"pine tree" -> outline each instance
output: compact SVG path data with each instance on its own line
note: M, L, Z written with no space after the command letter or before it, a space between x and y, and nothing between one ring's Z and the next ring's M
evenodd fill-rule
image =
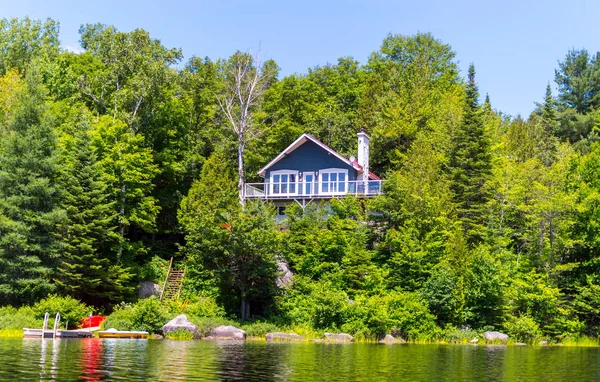
M473 64L469 68L468 83L466 89L466 98L463 110L463 119L457 130L452 137L449 162L449 166L451 181L451 188L459 219L469 243L473 244L481 241L483 228L485 207L489 199L489 193L484 186L491 175L491 154L489 138L484 126L482 111L478 103L478 90L475 80L475 70Z
M33 77L29 82L26 95L21 95L18 107L8 124L8 132L0 143L0 301L5 304L14 304L18 305L32 302L54 290L50 275L57 262L57 243L54 237L56 226L64 217L64 212L58 206L59 191L55 183L57 174L55 129L52 120L46 113L41 89Z
M91 145L91 138L85 124L75 133L75 137L65 135L62 140L63 146L60 159L61 168L60 181L62 188L61 204L67 214L65 221L60 224L58 238L62 246L60 265L55 277L56 285L64 292L85 302L96 306L119 300L130 291L128 283L132 275L129 270L117 262L115 249L119 241L119 236L116 231L116 215L108 186L103 180L102 170Z
M545 166L550 166L554 160L555 153L558 142L557 138L555 136L559 129L558 118L557 103L553 96L550 84L548 84L546 88L544 102L541 106L541 115L539 121L542 138L540 144L540 159Z

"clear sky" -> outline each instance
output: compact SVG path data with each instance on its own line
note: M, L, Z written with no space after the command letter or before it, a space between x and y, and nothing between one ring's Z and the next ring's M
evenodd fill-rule
M132 0L0 0L0 17L54 18L60 22L62 45L71 49L78 48L78 29L81 24L98 22L115 25L122 32L142 27L168 47L182 48L186 59L194 55L213 59L227 57L237 50L256 49L260 43L263 55L276 61L281 69L281 75L306 72L309 67L336 62L339 56L352 56L364 64L370 53L378 49L383 39L389 33L410 35L419 32L431 32L437 38L450 45L455 50L463 76L470 62L475 64L482 97L489 92L493 107L512 115L521 114L526 117L534 107L534 101L541 101L548 81L554 86L554 70L570 48L585 48L594 53L600 50L600 1L565 0L531 1L524 0L476 1L443 0L437 1L354 1L305 0L301 1L233 0L224 1Z

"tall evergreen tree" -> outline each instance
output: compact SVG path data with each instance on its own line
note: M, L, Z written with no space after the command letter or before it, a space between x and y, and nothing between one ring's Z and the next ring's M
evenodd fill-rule
M484 221L484 209L490 197L485 185L491 174L491 154L489 137L485 130L481 108L478 103L478 88L475 82L475 70L472 64L469 68L468 81L462 121L460 125L452 136L449 160L449 166L451 181L451 188L458 215L465 234L471 244L478 242L482 239L482 228Z
M130 291L128 282L132 274L118 263L116 257L116 247L120 237L116 231L116 215L108 186L103 180L102 170L91 145L91 138L84 124L73 136L65 135L62 141L63 145L60 160L61 169L60 182L62 188L61 203L68 216L59 226L58 237L61 244L61 259L58 271L55 277L56 283L62 291L85 302L98 306L113 301L121 300L123 295Z
M8 134L1 140L0 157L0 302L11 304L20 304L32 302L54 290L50 275L57 262L57 243L54 237L56 226L64 217L64 212L58 206L58 189L55 182L57 174L56 136L52 120L45 112L42 91L35 78L30 78L27 93L21 96L19 107L8 124Z

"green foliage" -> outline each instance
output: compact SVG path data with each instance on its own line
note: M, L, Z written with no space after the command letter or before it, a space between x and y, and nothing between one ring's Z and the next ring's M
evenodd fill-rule
M74 135L64 134L61 140L61 153L59 161L61 168L59 183L61 184L61 206L66 212L66 219L59 225L57 234L61 247L61 259L55 279L57 285L62 292L92 304L101 305L122 301L124 296L130 294L132 289L128 284L133 275L128 268L117 262L115 246L119 239L116 229L114 201L111 202L107 184L103 180L101 167L91 146L87 120L84 116Z
M68 322L69 328L74 328L78 326L81 320L93 312L92 308L73 297L67 296L50 295L49 297L43 299L34 305L33 305L32 309L36 316L43 318L45 313L48 312L51 318L55 317L56 313L60 313L61 319L61 326Z
M164 282L169 265L169 261L168 261L157 256L153 256L149 261L141 266L138 272L139 279L146 281L152 281L156 283Z
M485 186L491 175L491 154L489 136L485 129L482 112L478 100L479 93L475 80L475 70L473 64L469 68L469 76L466 91L466 98L463 110L463 117L461 123L452 136L448 163L451 181L453 200L456 205L458 217L461 222L464 231L470 243L479 243L482 239L485 208L489 198L489 191Z
M211 330L219 326L227 325L231 325L240 326L237 322L220 317L208 317L198 318L192 316L188 318L197 328L202 337L206 337Z
M508 335L513 339L520 342L532 343L542 334L537 323L533 318L526 315L518 317L510 316L504 324L506 330Z
M58 22L49 18L44 22L37 20L32 20L28 17L21 19L14 18L10 19L4 18L0 20L0 74L2 75L10 69L17 69L22 72L27 69L32 60L41 57L55 57L59 51L59 26Z
M167 333L165 337L170 340L190 340L194 339L194 334L191 332L187 330L180 328L172 332Z
M154 297L143 299L134 304L123 304L116 306L114 311L107 318L102 324L103 329L113 328L120 330L130 330L147 331L151 333L162 333L162 327L172 318L170 313L166 311L162 304Z
M185 307L184 312L193 316L201 318L202 317L225 317L225 312L222 306L219 305L214 298L210 297L196 297Z
M281 331L277 325L267 322L256 321L258 322L253 322L249 324L241 325L241 329L245 331L248 336L253 337L265 337L266 334L272 332L277 332Z
M22 331L22 328L42 328L43 324L43 314L41 318L33 308L26 306L18 308L19 309L9 306L0 307L0 330L5 330L9 329Z
M409 339L465 342L490 326L510 333L512 338L532 341L537 337L575 342L600 333L598 290L600 206L599 57L584 50L571 50L556 70L557 98L550 85L531 116L514 118L494 109L489 97L480 105L472 66L465 81L461 80L453 48L428 33L387 36L365 65L350 57L294 75L277 78L278 67L272 59L259 66L249 54L238 52L223 60L193 57L181 67L182 51L169 48L141 28L122 33L113 26L86 23L80 30L83 54L61 53L57 22L25 19L0 20L0 302L16 307L1 310L0 330L40 325L36 302L56 291L109 311L115 303L129 299L138 280L164 281L167 257L187 267L182 300L160 304L154 298L116 307L107 323L118 328L158 331L170 316L184 312L206 332L238 312L250 334L281 328L316 338L324 331L348 331L361 340L392 332ZM277 223L271 203L239 203L237 180L260 181L257 171L302 133L310 133L348 158L356 153L356 133L363 127L371 134L370 169L386 178L384 195L367 200L351 198L313 201L304 209L291 202L285 222ZM256 95L245 107L231 97L236 87L235 68L261 74ZM278 263L285 260L293 274L291 285L277 288ZM74 299L48 303L47 308L81 316Z
M56 134L52 118L46 112L46 105L43 100L43 91L33 73L29 73L27 93L19 98L20 106L15 111L8 124L8 133L0 142L0 299L7 304L16 304L31 303L55 289L50 277L57 262L58 252L58 244L55 238L56 227L65 217L64 211L59 207L59 188L56 182L57 175Z

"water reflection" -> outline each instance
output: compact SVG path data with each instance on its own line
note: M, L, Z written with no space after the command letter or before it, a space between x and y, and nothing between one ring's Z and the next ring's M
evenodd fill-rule
M19 381L135 380L144 381L204 381L227 380L260 381L374 381L382 380L443 381L547 381L570 380L575 381L600 380L600 349L594 348L457 346L447 345L395 345L391 346L368 344L336 345L320 344L284 344L256 342L160 341L144 340L92 339L4 339L0 340L0 380Z

